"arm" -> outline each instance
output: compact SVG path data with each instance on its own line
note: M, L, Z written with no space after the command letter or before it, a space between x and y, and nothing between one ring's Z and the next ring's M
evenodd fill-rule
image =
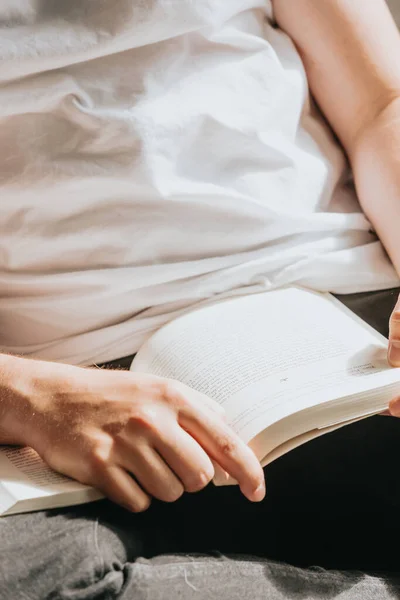
M26 433L24 428L29 417L29 413L32 409L30 399L32 395L26 383L30 380L26 376L26 368L18 368L20 359L8 355L0 354L0 445L6 444L13 445L23 445ZM20 423L18 427L13 427L16 422ZM24 362L20 366L22 367L26 366Z
M302 56L313 95L345 148L353 170L360 202L390 256L397 271L400 275L400 242L399 235L400 213L400 36L384 0L273 0L276 18L279 25L292 39L297 46Z

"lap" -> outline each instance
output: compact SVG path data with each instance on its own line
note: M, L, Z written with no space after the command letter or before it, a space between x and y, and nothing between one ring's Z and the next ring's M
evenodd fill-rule
M68 600L162 600L166 598L175 598L203 600L218 596L222 600L237 600L250 597L255 600L286 600L293 597L315 599L362 600L367 597L383 600L398 598L400 587L395 576L383 578L359 572L328 570L318 567L300 568L272 560L265 556L238 555L228 556L211 544L206 555L174 551L180 540L171 535L173 527L190 527L200 516L192 512L190 520L187 512L183 524L170 517L171 529L163 526L159 530L160 518L150 519L151 511L146 515L130 515L107 501L102 501L91 505L6 518L1 524L0 595L1 600ZM265 554L271 539L280 532L268 520L253 531L253 539L263 539L265 543L261 554ZM234 529L240 534L241 528L246 528L246 519L242 520L240 514L235 519ZM300 547L294 530L293 535L285 540L288 545L294 541L298 551ZM157 546L169 552L154 556L149 550ZM321 532L319 541L328 540L331 530ZM222 498L216 507L216 514L222 515ZM307 546L307 538L303 536L301 542ZM153 506L153 516L158 509Z
M97 523L94 511L88 506L75 510L31 513L4 518L0 523L0 598L7 600L13 598L46 599L52 597L62 597L63 588L73 589L81 584L89 589L101 579L103 574L103 561L97 549ZM19 597L17 591L21 591Z
M323 587L330 586L329 597L355 600L370 593L368 589L380 590L374 597L390 598L396 583L384 584L379 578L325 571L319 569L360 569L366 571L399 571L392 549L400 534L397 518L400 500L397 466L400 453L400 420L374 417L312 441L276 461L266 469L267 495L265 502L257 505L248 503L235 488L208 488L197 494L186 495L172 506L155 501L147 513L132 515L106 501L61 510L9 517L0 522L0 597L5 600L17 597L42 600L49 598L73 598L77 600L100 598L132 599L150 597L209 598L212 592L230 600L241 597L268 598L277 599L290 597L291 589L304 590L305 597L324 597ZM395 299L395 292L379 292L374 294L345 297L345 303L383 332ZM229 555L258 555L253 559L225 558ZM318 571L301 568L318 564Z
M88 506L10 517L1 522L0 595L1 600L73 600L162 600L166 598L175 598L203 600L218 596L222 600L237 600L250 597L255 600L286 600L293 597L314 599L363 600L367 597L389 600L399 597L400 587L396 577L381 577L359 572L328 570L318 567L300 568L260 556L226 555L210 545L208 555L177 553L172 549L180 542L175 538L161 539L172 532L164 527L157 528L161 521L149 519L151 511L146 515L130 515L107 501L102 501ZM254 539L263 537L266 550L269 540L279 532L259 520L260 527L253 534ZM157 556L148 550L155 544L170 551ZM236 515L236 531L246 527L246 522ZM191 523L187 518L182 526L189 526L196 521L198 514L191 513ZM222 505L221 501L216 508L221 516ZM171 525L182 527L172 517ZM152 520L152 527L145 526Z

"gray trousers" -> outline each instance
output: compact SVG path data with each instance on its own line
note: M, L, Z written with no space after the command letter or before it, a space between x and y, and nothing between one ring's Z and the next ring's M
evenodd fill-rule
M381 600L400 598L400 556L398 551L400 536L400 419L373 417L308 443L266 467L267 497L261 504L251 504L242 497L237 488L215 488L212 484L198 494L186 494L173 505L155 501L146 513L133 515L105 500L82 506L10 517L0 520L0 600L111 600L208 599L231 600L298 600ZM397 296L397 290L341 297L346 304L386 335L388 318ZM129 366L131 357L106 366Z

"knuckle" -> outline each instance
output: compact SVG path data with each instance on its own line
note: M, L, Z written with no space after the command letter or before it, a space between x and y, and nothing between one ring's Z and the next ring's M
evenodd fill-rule
M180 408L187 403L183 385L176 381L171 379L166 379L161 383L162 389L162 398L170 405L176 408Z
M213 477L214 473L209 470L200 470L199 472L193 473L186 483L186 490L193 493L201 490L209 484Z
M167 489L163 494L162 500L168 503L172 503L178 500L183 494L184 493L184 489L182 485L177 485Z
M102 471L108 467L109 463L109 453L103 449L98 447L92 449L89 455L89 461L92 468L95 472Z
M131 415L129 420L131 425L138 429L143 430L150 432L154 432L158 430L158 425L156 417L153 411L142 406L141 410Z
M391 316L391 320L393 324L397 324L400 325L400 309L395 309L392 314Z
M174 398L177 393L177 388L176 383L174 380L170 379L165 379L160 382L160 391L164 399L168 400L172 398Z
M227 437L221 437L218 441L218 447L219 451L222 455L227 457L230 458L236 455L237 453L237 445L234 441Z

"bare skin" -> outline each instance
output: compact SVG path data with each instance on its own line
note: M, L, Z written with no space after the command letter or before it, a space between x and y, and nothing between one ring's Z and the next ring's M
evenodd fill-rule
M278 23L291 37L298 47L304 61L311 89L322 110L341 141L351 163L361 204L391 258L396 270L400 275L400 247L398 229L400 218L400 63L396 57L400 57L400 36L384 0L369 2L362 0L274 0L275 12ZM400 298L390 320L390 338L388 358L392 366L400 367ZM400 416L400 398L392 400L390 410L393 415Z
M176 381L129 372L89 369L12 357L2 357L4 378L0 438L1 443L26 444L34 448L51 467L80 481L95 486L111 499L134 512L143 511L149 506L152 497L168 502L176 501L184 491L195 492L206 486L214 476L214 463L238 480L243 494L251 501L261 501L265 494L263 471L254 454L227 425L219 405L205 396Z
M263 472L255 456L227 425L217 405L207 398L176 382L138 374L82 368L0 355L0 443L28 444L35 448L52 467L74 478L98 487L111 499L133 511L146 510L153 496L165 501L174 501L186 490L190 492L200 490L212 479L215 464L237 479L244 494L250 501L261 501L265 493ZM343 145L352 166L361 203L390 256L396 269L400 274L400 248L397 225L400 217L400 65L394 58L400 56L400 37L383 0L273 0L278 25L294 40L302 55L313 94ZM389 359L394 366L400 366L400 301L391 318ZM400 417L400 399L393 399L391 413Z

